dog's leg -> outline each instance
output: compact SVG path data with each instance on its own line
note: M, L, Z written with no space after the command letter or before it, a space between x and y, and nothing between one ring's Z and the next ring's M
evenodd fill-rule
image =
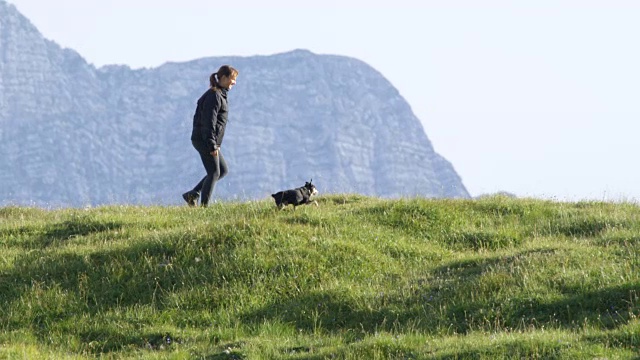
M317 206L315 207L319 207L319 205L317 201L315 200L313 200L313 203Z

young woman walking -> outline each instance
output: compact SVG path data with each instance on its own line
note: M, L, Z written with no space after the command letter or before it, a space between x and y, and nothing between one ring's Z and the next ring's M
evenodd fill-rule
M198 99L193 121L193 128L191 138L192 144L199 154L207 174L193 189L182 194L183 198L189 206L196 206L199 197L201 206L207 207L216 183L228 173L227 165L220 149L224 135L228 117L228 111L227 92L235 85L238 71L229 65L223 65L218 71L210 76L210 88Z

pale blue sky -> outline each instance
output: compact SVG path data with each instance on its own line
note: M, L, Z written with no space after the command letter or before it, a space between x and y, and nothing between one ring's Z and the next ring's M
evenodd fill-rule
M186 61L202 57L232 55L267 55L302 48L320 54L336 54L359 58L378 70L398 89L420 119L437 152L450 160L473 196L504 190L520 196L566 199L640 200L640 170L638 166L640 117L640 0L610 0L464 1L368 0L307 2L296 0L236 0L232 1L190 0L173 1L161 0L10 0L46 37L65 47L73 48L94 65L125 64L135 68L157 66L168 61Z

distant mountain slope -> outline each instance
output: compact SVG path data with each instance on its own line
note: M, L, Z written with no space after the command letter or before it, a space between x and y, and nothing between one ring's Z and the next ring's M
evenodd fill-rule
M230 119L222 150L230 166L229 176L217 185L215 198L262 198L277 190L297 186L312 178L322 193L345 192L381 196L469 197L467 191L450 163L435 152L420 123L398 91L379 73L363 62L348 57L319 55L301 50L270 56L205 58L182 63L167 63L157 68L134 70L124 66L108 66L96 69L75 52L43 38L36 28L12 6L0 0L0 204L27 204L58 206L117 203L138 203L174 204L181 202L180 193L188 189L204 175L204 170L189 140L195 102L208 85L208 76L222 64L229 63L241 70L238 85L229 93Z

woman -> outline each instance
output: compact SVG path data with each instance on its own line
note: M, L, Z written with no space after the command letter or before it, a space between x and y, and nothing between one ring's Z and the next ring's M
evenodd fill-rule
M207 174L193 189L183 194L183 198L189 206L196 206L199 197L201 206L207 207L216 182L227 174L228 168L220 149L222 142L228 117L228 111L227 92L235 85L238 71L229 65L222 65L218 71L210 76L210 88L199 98L194 116L191 140L194 147L199 153Z

